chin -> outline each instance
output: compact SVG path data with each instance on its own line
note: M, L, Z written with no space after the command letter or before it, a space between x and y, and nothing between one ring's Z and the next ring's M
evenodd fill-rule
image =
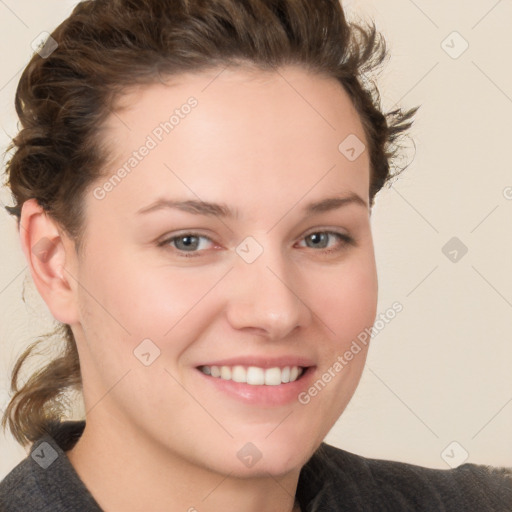
M283 477L292 472L299 471L311 456L315 450L316 446L311 446L303 440L299 443L292 441L284 442L279 439L273 440L270 438L258 442L236 443L236 463L229 470L239 478L253 478L261 477L266 478L270 475L277 478Z

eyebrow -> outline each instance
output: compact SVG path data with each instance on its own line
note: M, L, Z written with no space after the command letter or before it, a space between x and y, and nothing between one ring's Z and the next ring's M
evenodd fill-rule
M193 200L176 200L163 198L158 200L151 204L138 210L136 214L144 214L168 208L175 209L198 215L212 216L216 216L224 218L239 218L239 211L232 209L224 203L217 203ZM302 210L303 213L311 215L330 211L351 205L358 205L368 210L368 205L356 192L343 195L326 198L319 201L308 203Z

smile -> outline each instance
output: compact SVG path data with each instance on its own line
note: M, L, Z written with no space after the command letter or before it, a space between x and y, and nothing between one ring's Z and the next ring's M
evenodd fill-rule
M204 365L199 368L204 374L225 380L257 386L275 386L293 382L299 379L304 372L304 368L299 366L292 366L265 368L254 366L245 367L240 365L230 366L210 366Z

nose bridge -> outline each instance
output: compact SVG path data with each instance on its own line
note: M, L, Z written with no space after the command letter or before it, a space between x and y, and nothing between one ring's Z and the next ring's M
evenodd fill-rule
M297 326L305 323L309 311L298 295L297 284L294 279L295 270L279 247L272 248L269 243L265 245L249 237L237 247L238 256L231 278L235 283L228 307L228 318L232 326L237 329L250 328L266 331L268 336L274 338L284 337Z

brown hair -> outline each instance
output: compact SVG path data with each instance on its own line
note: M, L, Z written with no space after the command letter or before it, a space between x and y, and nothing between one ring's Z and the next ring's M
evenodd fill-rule
M154 83L166 76L232 65L272 71L283 65L294 64L321 75L337 79L346 90L359 114L366 134L371 166L369 198L372 208L376 193L403 169L390 170L400 147L397 142L411 125L415 109L404 112L399 108L385 114L381 111L379 93L368 74L379 68L387 55L386 43L373 24L365 26L347 21L338 0L86 0L78 4L70 16L50 34L57 46L50 39L39 53L35 53L22 74L16 93L15 105L22 127L6 151L15 150L7 164L7 184L11 190L16 206L6 208L19 222L22 204L32 197L72 237L79 254L84 230L83 199L86 190L99 178L110 154L101 142L100 131L105 120L115 109L115 102L132 87ZM8 424L15 439L24 446L47 432L50 423L60 420L62 413L58 400L68 390L81 388L80 364L71 326L61 324L54 332L65 340L64 352L30 377L21 387L18 383L20 370L42 340L38 340L25 350L14 367L11 380L12 397L2 419L3 429Z

